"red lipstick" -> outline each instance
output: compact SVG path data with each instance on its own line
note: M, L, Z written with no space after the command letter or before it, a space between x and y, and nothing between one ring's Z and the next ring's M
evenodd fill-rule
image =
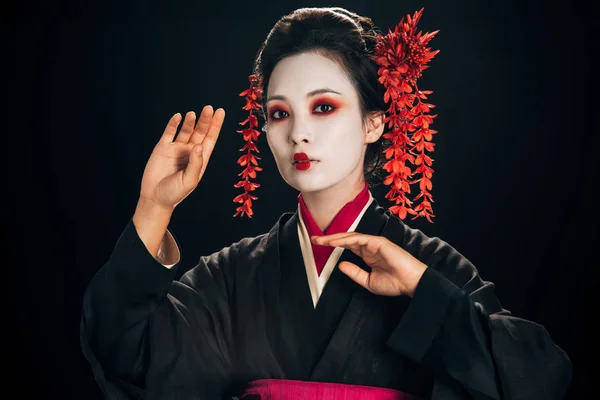
M293 157L294 159L294 164L297 170L305 170L309 169L311 165L311 161L309 157L306 153L295 153Z

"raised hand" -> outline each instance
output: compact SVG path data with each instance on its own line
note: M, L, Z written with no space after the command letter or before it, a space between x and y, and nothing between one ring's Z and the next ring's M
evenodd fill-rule
M224 110L220 108L213 112L212 106L207 105L203 109L196 124L196 114L192 111L187 113L180 131L175 140L174 139L182 116L178 113L172 116L166 127L162 136L156 145L146 165L142 180L140 195L140 200L171 211L192 192L198 185L204 173L220 132L225 116Z

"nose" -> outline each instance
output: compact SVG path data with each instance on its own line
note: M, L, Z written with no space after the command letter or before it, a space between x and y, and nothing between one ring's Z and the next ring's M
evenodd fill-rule
M309 129L307 125L296 119L291 127L289 134L289 139L292 144L296 145L300 143L308 143L312 141L312 136Z

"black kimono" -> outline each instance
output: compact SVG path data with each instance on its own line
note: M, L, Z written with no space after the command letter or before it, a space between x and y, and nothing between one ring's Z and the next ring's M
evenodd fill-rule
M285 213L268 233L252 238L245 238L209 256L201 257L198 264L176 281L177 265L169 270L151 256L137 234L130 219L110 257L90 283L85 294L81 327L82 348L107 399L226 399L238 395L249 381L266 378L330 382L391 388L430 399L506 399L541 400L562 399L571 380L571 364L566 354L554 342L542 325L514 317L501 306L493 291L494 285L481 279L475 267L449 244L409 227L373 200L356 228L356 232L385 237L402 247L428 266L412 298L378 296L359 286L335 267L315 308L311 298L298 237L298 213ZM338 262L348 260L368 271L369 267L357 256L345 249Z

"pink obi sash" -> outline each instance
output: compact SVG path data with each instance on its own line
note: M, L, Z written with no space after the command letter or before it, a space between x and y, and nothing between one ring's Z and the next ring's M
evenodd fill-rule
M343 400L421 400L416 396L392 389L357 385L350 385L334 383L290 380L276 379L263 379L250 382L239 400Z

